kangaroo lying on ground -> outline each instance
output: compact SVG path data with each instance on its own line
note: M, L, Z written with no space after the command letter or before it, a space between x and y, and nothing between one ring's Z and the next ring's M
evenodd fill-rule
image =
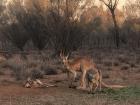
M54 85L46 84L42 82L38 79L32 80L31 78L27 78L27 80L25 84L24 85L25 88L36 88L40 87L38 88L43 87L55 87L57 85Z

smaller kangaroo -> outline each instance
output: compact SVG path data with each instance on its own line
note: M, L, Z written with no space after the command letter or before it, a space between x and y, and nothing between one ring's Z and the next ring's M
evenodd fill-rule
M89 91L89 93L92 93L93 91L94 84L95 86L94 91L95 93L99 85L99 89L101 92L101 83L102 79L101 72L99 69L98 72L94 72L94 70L89 70L86 75L89 88L90 88Z
M99 71L97 72L93 72L95 71L91 69L87 72L86 76L86 80L87 78L88 85L90 89L89 92L92 93L94 85L96 85L94 89L94 91L95 93L99 85L99 89L101 92L102 86L103 86L107 88L112 88L110 89L117 88L123 88L128 86L116 85L109 85L103 82L102 79L102 74L101 70L97 69Z

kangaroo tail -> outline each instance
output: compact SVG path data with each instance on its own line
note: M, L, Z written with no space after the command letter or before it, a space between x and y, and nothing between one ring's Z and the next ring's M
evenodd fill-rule
M116 85L109 85L103 82L102 79L102 74L101 70L97 69L95 69L98 73L100 77L99 81L100 85L100 90L102 85L103 87L104 85L104 87L113 89L114 88L123 88L128 86Z
M101 70L98 70L98 72L100 76L100 81L99 79L100 85L101 85L108 88L123 88L127 86L117 85L109 85L102 81L102 74Z
M102 81L101 83L104 87L111 88L111 89L114 88L123 88L127 86L117 85L109 85L105 83Z

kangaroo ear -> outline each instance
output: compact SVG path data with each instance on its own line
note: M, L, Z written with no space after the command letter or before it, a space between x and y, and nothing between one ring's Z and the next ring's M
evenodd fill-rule
M60 52L60 58L62 58L62 52Z
M61 49L60 54L60 58L63 58L63 53Z
M69 56L69 53L66 57L67 60Z

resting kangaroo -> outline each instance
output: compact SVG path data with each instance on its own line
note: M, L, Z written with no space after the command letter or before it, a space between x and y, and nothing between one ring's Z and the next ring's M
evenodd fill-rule
M40 81L42 80L36 79L32 80L29 76L27 79L27 80L24 85L25 88L35 88L48 87L55 87L56 85L47 84L42 82Z
M61 51L60 56L61 58L68 71L67 73L68 75L68 79L70 83L69 82L69 87L71 87L73 82L74 81L75 81L77 75L77 71L83 72L82 73L80 84L81 85L77 88L85 88L86 86L85 80L87 71L91 69L95 71L95 72L99 72L98 71L95 66L95 65L91 59L87 57L80 57L76 58L71 61L68 60L68 56L64 56L64 53L63 55ZM70 77L70 73L74 74L73 75L73 79L71 81Z

